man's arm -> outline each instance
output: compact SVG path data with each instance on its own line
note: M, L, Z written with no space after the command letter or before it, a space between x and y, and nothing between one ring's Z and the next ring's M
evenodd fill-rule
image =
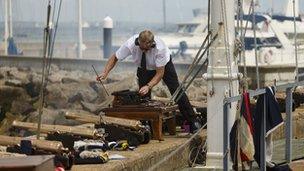
M163 77L164 76L165 66L162 67L160 67L156 68L156 73L155 75L149 83L141 88L139 91L140 94L143 95L147 94L151 88L158 84Z
M116 64L118 60L115 54L115 52L109 59L103 71L97 78L97 80L100 79L102 80L107 78L107 77L109 73L113 68Z

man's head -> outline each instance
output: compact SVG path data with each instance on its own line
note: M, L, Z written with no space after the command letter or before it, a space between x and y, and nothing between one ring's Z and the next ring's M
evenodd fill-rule
M138 41L140 48L141 49L144 51L148 51L149 50L155 46L154 37L153 33L149 30L145 30L143 31L139 34Z

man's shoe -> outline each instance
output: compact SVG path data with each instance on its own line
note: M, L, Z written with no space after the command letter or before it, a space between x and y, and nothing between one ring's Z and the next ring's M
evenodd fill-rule
M200 122L199 121L195 121L191 123L193 124L190 125L190 132L193 134L197 132L202 126Z

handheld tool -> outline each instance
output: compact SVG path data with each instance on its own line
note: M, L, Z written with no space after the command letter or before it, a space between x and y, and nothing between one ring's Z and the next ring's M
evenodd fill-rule
M104 89L107 95L110 96L104 85L100 79L98 79L100 83ZM98 77L98 74L93 64L92 67L97 77Z

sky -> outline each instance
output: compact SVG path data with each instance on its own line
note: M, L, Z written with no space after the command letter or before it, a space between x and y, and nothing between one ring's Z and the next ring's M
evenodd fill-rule
M101 22L104 17L108 15L112 17L114 21L127 22L138 22L163 23L163 0L90 0L82 0L83 8L83 20L89 22ZM13 6L13 21L24 21L43 22L46 17L46 8L48 0L12 0ZM192 19L192 9L198 8L207 9L207 4L208 0L165 0L167 13L166 12L167 17L166 18L167 22L172 23L187 21ZM60 21L65 22L75 22L77 18L77 6L78 0L63 0L62 11ZM283 7L287 0L272 0L275 2L274 11L279 12L283 11ZM260 11L270 11L271 5L271 0L260 0L261 7ZM4 15L4 0L0 0L0 21L3 21ZM300 0L300 10L304 13L304 0ZM57 0L57 5L59 1Z

